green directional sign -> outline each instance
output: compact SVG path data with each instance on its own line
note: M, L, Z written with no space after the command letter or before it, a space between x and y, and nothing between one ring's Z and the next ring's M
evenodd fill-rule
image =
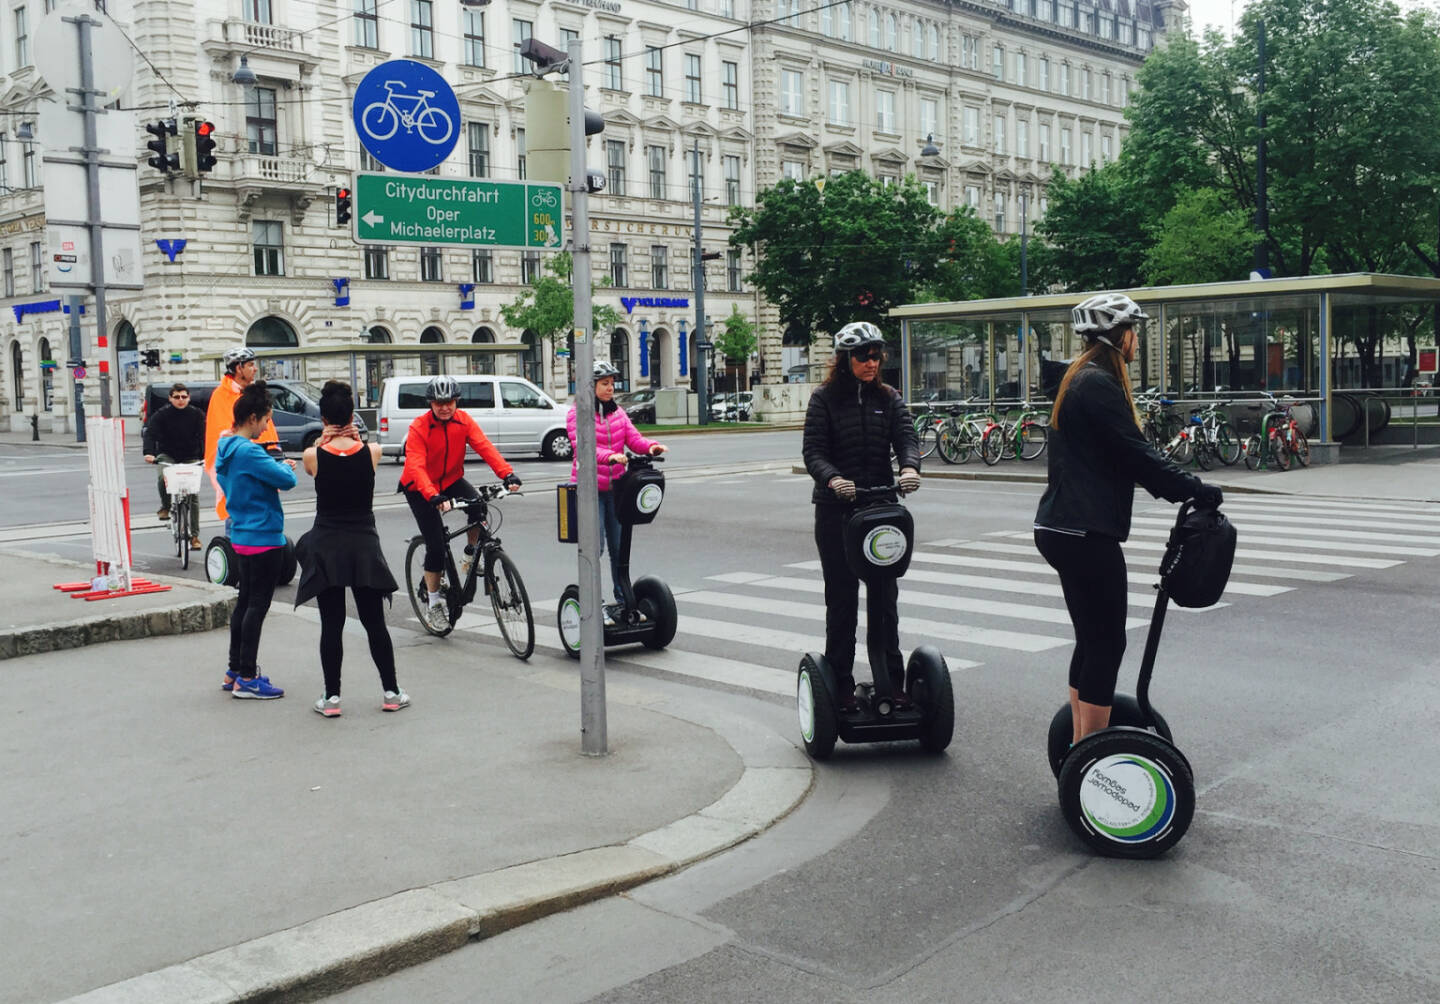
M353 203L353 236L357 243L534 249L563 247L562 186L556 183L478 179L456 179L427 176L363 173L356 176Z

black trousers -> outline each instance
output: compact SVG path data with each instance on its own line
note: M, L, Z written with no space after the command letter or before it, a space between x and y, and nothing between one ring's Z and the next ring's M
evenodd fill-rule
M446 546L444 520L432 502L428 501L415 489L406 489L405 496L426 545L423 566L424 571L439 572L445 569L444 554ZM442 489L442 494L449 496L474 497L476 493L474 488L462 477Z
M815 538L822 569L826 610L826 658L836 675L842 694L848 694L854 689L854 666L858 612L858 593L860 581L850 569L844 554L843 525L853 510L850 506L817 504L815 508ZM872 677L887 669L897 694L903 691L904 667L898 636L898 582L892 578L866 585L867 649Z
M320 656L327 697L340 697L341 667L343 659L343 631L346 618L345 587L331 587L321 591L316 598L321 619ZM352 587L358 618L366 631L371 654L380 676L383 691L399 691L396 679L393 644L385 622L383 610L384 594L374 588Z
M1075 631L1076 643L1069 668L1069 686L1076 689L1082 702L1102 706L1112 705L1119 670L1126 646L1125 623L1128 611L1128 574L1119 540L1094 533L1081 536L1037 529L1033 534L1038 551L1059 574L1065 601Z
M238 599L233 611L230 630L229 667L242 677L251 678L257 674L257 655L263 623L272 601L284 559L284 547L275 547L258 554L251 555L235 554L239 575Z

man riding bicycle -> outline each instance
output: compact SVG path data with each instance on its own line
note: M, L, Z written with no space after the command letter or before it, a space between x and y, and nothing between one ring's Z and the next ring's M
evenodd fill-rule
M431 378L425 391L431 409L411 422L405 445L405 462L398 489L404 492L426 544L423 568L428 597L427 620L438 631L448 630L450 623L440 586L446 543L442 514L451 507L450 497L475 497L476 491L464 478L464 458L467 444L479 454L512 493L519 490L522 482L470 415L457 407L461 387L453 377L442 375ZM477 526L468 532L467 554L471 554L480 534Z

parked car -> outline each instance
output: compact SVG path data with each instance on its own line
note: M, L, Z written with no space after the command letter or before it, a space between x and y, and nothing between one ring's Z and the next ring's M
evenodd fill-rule
M728 392L716 394L710 406L712 420L727 421L749 421L753 400L753 392L744 391L742 392Z
M288 452L300 452L314 444L324 430L319 408L320 388L301 380L278 379L265 382L273 404L273 419L282 449ZM142 403L142 422L168 402L168 394L173 382L148 384ZM218 381L184 381L191 394L190 407L198 407L202 413L206 411L211 394L218 385ZM368 429L357 412L354 421L363 438L368 437Z
M639 423L654 424L656 420L655 393L654 388L646 388L621 394L616 394L615 400L626 411L632 422Z
M476 421L489 439L506 455L534 453L548 459L569 459L572 451L566 428L566 410L532 383L520 377L488 375L455 375L461 390L460 406ZM378 416L378 438L384 454L403 459L405 440L412 420L429 409L426 392L429 376L387 377L382 386Z

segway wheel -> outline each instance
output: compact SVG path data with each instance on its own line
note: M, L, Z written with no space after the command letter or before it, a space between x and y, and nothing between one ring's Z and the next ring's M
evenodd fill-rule
M927 752L939 754L945 750L953 739L954 723L953 687L949 670L942 654L934 646L922 645L912 653L907 666L908 696L922 711L920 746Z
M228 538L224 536L216 536L210 540L205 549L204 558L206 573L210 581L218 585L231 586L238 586L239 576L233 548Z
M581 619L580 598L578 586L573 584L566 587L560 598L557 613L557 624L563 649L568 657L579 660L581 651Z
M298 563L295 551L294 543L287 535L285 543L281 569L277 581L277 585L287 585L293 581L298 569Z
M1073 831L1094 851L1105 856L1124 858L1153 858L1166 852L1184 836L1193 818L1195 799L1193 776L1188 762L1175 746L1158 735L1139 729L1120 727L1095 732L1077 744L1065 762L1059 781L1060 810Z
M675 637L678 625L678 614L673 594L665 582L653 576L644 576L634 582L633 589L637 606L641 612L654 626L650 634L641 641L645 647L657 650L666 648Z
M1069 751L1073 735L1071 708L1068 703L1061 707L1052 720L1048 735L1047 751L1053 774L1058 778ZM1117 693L1113 700L1109 725L1148 729L1149 723L1140 708L1136 698L1127 694ZM1156 709L1154 715L1156 732L1168 741L1173 741L1173 736L1167 722Z
M828 663L822 655L808 653L802 658L797 675L797 711L803 743L808 754L815 760L825 760L831 756L838 736L837 711L832 694L833 679Z

